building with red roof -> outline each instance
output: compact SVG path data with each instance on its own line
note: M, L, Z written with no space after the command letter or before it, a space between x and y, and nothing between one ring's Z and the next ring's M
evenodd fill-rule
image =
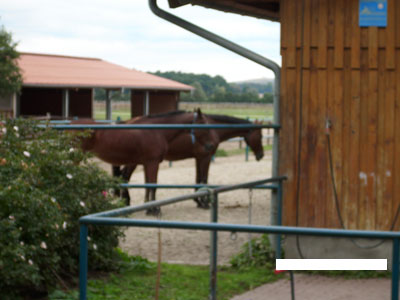
M94 88L102 88L106 90L106 117L111 119L111 102L108 91L131 89L131 116L169 111L177 108L180 91L192 91L192 87L178 82L135 70L130 69L95 58L90 58L28 53L21 53L18 63L22 71L23 79L23 87L20 95L14 95L9 99L1 99L0 104L0 110L6 111L14 117L23 116L44 116L49 115L53 118L93 118L93 110Z

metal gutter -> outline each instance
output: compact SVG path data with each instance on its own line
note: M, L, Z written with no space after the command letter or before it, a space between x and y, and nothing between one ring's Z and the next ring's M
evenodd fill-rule
M157 4L157 0L149 0L149 7L155 15L189 31L229 50L269 69L274 72L275 77L274 86L274 124L280 124L280 113L279 109L280 95L280 91L281 69L277 63L222 37L169 13L159 8ZM278 154L279 146L279 134L278 130L274 130L273 150L272 173L272 177L277 177L279 170L279 158ZM271 225L278 225L278 199L276 191L272 191L271 208Z

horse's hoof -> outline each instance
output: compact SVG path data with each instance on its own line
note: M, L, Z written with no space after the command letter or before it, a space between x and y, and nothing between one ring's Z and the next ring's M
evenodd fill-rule
M210 208L209 203L208 201L200 201L198 202L197 203L197 207L200 208L204 209L208 209Z
M151 208L146 211L146 215L159 216L161 213L161 209L158 207L153 207L155 208Z

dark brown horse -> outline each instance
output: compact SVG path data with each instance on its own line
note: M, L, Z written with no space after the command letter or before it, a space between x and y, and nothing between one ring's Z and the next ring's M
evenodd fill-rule
M127 165L133 165L135 166L139 164L144 166L145 178L145 183L157 183L157 177L159 165L165 157L168 150L168 146L172 140L182 135L187 135L188 130L176 129L116 129L112 130L96 130L88 137L83 139L81 145L83 150L93 152L97 157L106 162L116 166ZM199 110L194 113L180 111L132 119L128 124L208 124L208 120ZM214 150L218 140L215 130L191 130L190 134L193 138L195 147L202 148L205 152ZM148 189L146 193L145 201L155 200L155 189ZM147 212L153 214L158 214L160 209L153 209ZM71 123L89 123L80 120ZM131 204L127 199L127 205ZM194 147L191 143L190 147Z
M243 137L246 143L254 153L257 160L261 160L264 154L262 143L262 136L261 129L243 129L231 128L229 129L217 129L215 131L218 136L218 142L215 148L211 151L205 151L205 149L201 147L197 147L191 143L191 138L189 134L183 134L178 136L169 143L168 147L168 151L165 157L166 160L173 161L191 158L195 158L196 162L196 183L202 183L206 184L208 180L209 167L213 156L214 155L219 143L234 137ZM250 121L243 119L222 115L206 114L210 124L252 124ZM113 173L117 176L121 176L127 183L136 167L136 165L127 165L120 172L119 167L113 167ZM195 199L198 207L205 208L209 208L209 201L205 199ZM124 198L129 199L129 192L125 189L122 193ZM256 120L255 124L260 124Z

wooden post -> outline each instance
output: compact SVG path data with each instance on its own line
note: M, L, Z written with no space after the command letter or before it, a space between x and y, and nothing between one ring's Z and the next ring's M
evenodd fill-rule
M112 118L112 110L111 101L110 90L108 89L106 89L106 120L111 120Z
M68 119L69 115L69 91L68 89L64 89L63 91L62 106L62 115L64 119Z
M150 108L149 105L150 107L149 91L146 91L145 93L143 109L143 115L145 116L149 115Z

